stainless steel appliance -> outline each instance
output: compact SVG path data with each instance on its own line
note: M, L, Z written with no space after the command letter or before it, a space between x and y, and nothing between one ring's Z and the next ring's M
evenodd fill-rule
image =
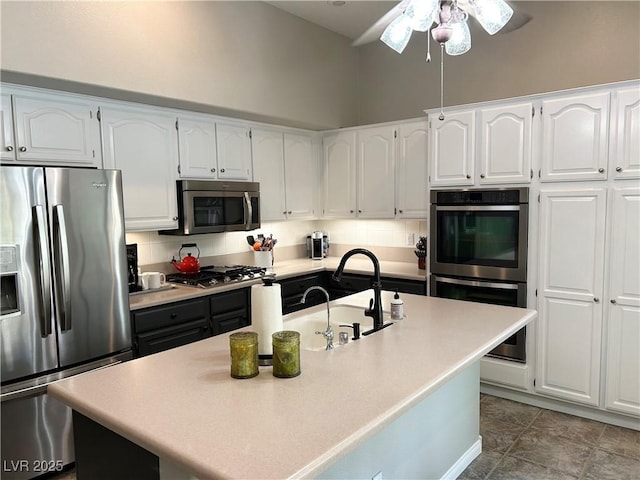
M529 188L497 188L490 189L435 190L431 192L430 279L430 295L439 297L521 307L526 307L528 210ZM523 329L491 351L489 355L519 362L526 362L525 340L527 332Z
M326 256L327 240L327 235L324 235L322 231L317 231L312 233L312 235L307 236L307 251L309 258L314 259L322 259Z
M199 272L195 273L173 273L167 275L167 281L201 288L210 288L220 284L225 284L233 282L240 282L263 277L266 272L266 268L254 266L236 265L230 266L205 266L201 267Z
M50 470L56 470L74 460L70 409L47 395L47 385L56 380L131 358L131 338L129 314L127 270L120 171L111 170L22 167L4 166L0 170L0 195L2 199L0 214L0 270L2 278L2 310L0 314L1 416L3 478L29 478Z
M260 227L260 203L259 182L234 182L187 180L178 180L177 186L178 220L179 225L177 229L160 231L161 234L176 235L187 235L213 233L231 231L253 230Z

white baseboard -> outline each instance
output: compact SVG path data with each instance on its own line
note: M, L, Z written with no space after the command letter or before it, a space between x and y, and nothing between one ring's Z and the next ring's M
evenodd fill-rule
M477 441L459 458L443 476L441 480L455 480L473 461L482 451L482 438L480 435Z

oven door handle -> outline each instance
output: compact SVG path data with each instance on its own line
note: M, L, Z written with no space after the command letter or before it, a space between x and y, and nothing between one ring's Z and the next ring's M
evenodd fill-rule
M468 280L456 279L434 276L436 282L467 286L478 287L498 288L508 290L516 290L520 287L518 284L504 283L495 282L477 281Z
M520 211L521 207L520 205L477 205L455 206L440 206L436 205L436 211Z

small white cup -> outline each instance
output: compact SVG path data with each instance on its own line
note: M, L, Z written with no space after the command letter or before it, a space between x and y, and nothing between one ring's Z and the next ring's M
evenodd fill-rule
M139 275L140 284L143 290L151 290L160 288L166 281L166 277L164 273L158 272L146 272Z

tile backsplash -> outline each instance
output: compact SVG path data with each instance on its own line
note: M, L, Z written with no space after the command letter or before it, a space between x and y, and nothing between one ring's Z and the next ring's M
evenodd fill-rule
M201 257L249 252L250 248L246 240L247 235L271 234L279 240L276 248L306 244L306 238L312 231L321 230L329 233L331 243L364 247L413 247L420 236L426 236L428 229L426 220L309 220L303 221L263 222L261 228L251 232L232 232L200 235L187 237L158 235L157 231L126 233L126 242L138 244L139 265L144 265L168 262L175 256L176 260L182 243L197 243Z

